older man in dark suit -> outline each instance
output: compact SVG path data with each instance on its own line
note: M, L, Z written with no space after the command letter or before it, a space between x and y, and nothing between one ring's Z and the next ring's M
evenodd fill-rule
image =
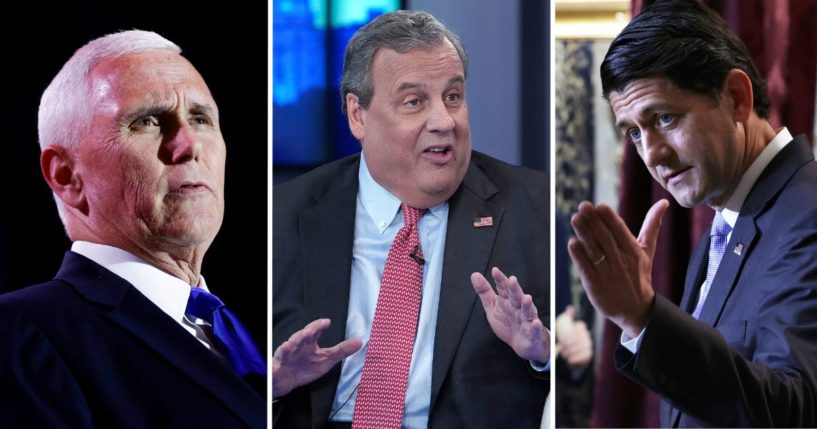
M357 32L347 46L341 92L350 127L362 147L362 154L331 163L274 189L273 322L275 351L272 366L275 425L286 427L375 427L379 428L538 427L548 389L549 334L545 325L548 320L548 184L543 174L505 164L472 150L465 86L467 59L457 37L427 13L401 11L379 17ZM496 293L484 276L490 274L496 283ZM513 274L510 278L494 266Z
M91 41L72 56L42 95L39 116L42 173L52 191L72 246L54 280L0 296L0 425L7 427L266 427L264 392L266 369L264 359L234 315L209 291L200 272L203 257L216 235L223 219L225 146L219 126L218 109L205 82L176 45L154 33L136 30L113 34Z

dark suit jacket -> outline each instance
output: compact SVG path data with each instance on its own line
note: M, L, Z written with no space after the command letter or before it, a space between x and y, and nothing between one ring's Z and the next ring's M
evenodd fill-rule
M520 358L489 329L485 313L469 281L472 271L488 274L490 267L497 266L507 273L516 275L524 289L532 295L543 322L548 320L549 245L548 184L543 174L503 163L475 151L463 183L449 201L449 213L433 361L429 428L521 428L538 427L549 388L548 381L531 375L528 362ZM274 190L273 263L273 343L275 348L309 322L318 318L330 318L333 324L320 338L321 347L331 346L344 339L348 305L357 192L359 156L353 156L323 166ZM340 364L322 378L289 394L273 405L274 425L287 428L322 427L328 420L340 373ZM492 215L494 226L487 228L474 228L473 219Z
M264 428L266 424L266 407L264 399L224 363L126 281L92 261L76 253L67 252L60 270L53 281L0 296L0 426L15 428L56 427L63 428L183 428L187 427Z
M658 295L638 353L634 356L620 346L616 352L617 366L634 379L662 396L661 422L663 426L786 427L814 427L817 423L817 167L805 136L800 136L783 149L769 164L747 196L698 321L690 316L696 302L697 292L705 278L709 243L708 232L696 248L689 266L681 308Z

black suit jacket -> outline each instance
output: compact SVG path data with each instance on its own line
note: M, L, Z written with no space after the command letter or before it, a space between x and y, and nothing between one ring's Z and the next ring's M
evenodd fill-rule
M68 251L55 280L0 296L0 426L14 428L56 427L65 428L182 428L187 427L266 428L266 407L264 398L224 363L126 281L85 257Z
M482 272L489 278L490 267L497 266L507 273L516 275L524 289L531 294L543 321L549 321L549 248L548 183L543 174L503 163L475 151L463 182L449 201L449 212L433 362L429 428L519 428L538 427L549 385L547 380L533 376L527 361L521 359L490 330L485 313L470 283L471 272ZM357 155L324 166L274 189L273 262L273 343L275 348L309 322L318 318L330 318L333 324L320 338L321 347L331 346L344 339L349 298L359 159ZM273 405L275 426L290 428L323 427L327 422L340 374L340 364L322 378L289 394ZM474 218L493 216L493 227L474 228Z
M616 352L617 365L627 374L662 396L661 422L663 426L699 427L704 426L740 427L814 427L817 423L817 167L807 140L801 135L789 144L771 161L746 198L698 321L690 316L696 302L697 292L705 278L709 243L708 232L695 249L688 269L684 294L680 308L658 295L638 353L634 356L620 346Z

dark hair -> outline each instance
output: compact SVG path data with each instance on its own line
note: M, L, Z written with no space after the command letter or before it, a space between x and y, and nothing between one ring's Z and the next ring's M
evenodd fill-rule
M370 67L375 54L381 48L387 48L402 53L417 49L429 49L438 47L447 40L452 43L463 65L464 73L467 77L467 57L458 36L427 12L401 10L379 16L356 32L348 43L345 52L340 89L343 113L346 113L346 93L357 94L359 103L362 107L367 108L373 95L373 86Z
M728 71L736 68L745 72L752 83L754 110L760 118L767 118L770 106L766 83L754 65L746 47L717 14L696 0L658 0L635 17L613 41L601 65L600 72L604 97L608 98L611 91L622 92L629 83L638 79L658 76L667 78L676 87L710 97L716 101Z

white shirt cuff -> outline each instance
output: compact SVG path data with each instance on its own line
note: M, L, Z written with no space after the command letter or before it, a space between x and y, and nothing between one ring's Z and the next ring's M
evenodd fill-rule
M620 341L621 345L633 354L637 354L638 350L640 347L643 335L645 331L646 327L640 331L637 337L629 339L630 340L625 340L625 336L623 332L622 332Z
M531 366L535 371L540 372L545 372L550 370L551 360L550 362L550 358L546 363L538 362L540 361L531 360L529 361Z

